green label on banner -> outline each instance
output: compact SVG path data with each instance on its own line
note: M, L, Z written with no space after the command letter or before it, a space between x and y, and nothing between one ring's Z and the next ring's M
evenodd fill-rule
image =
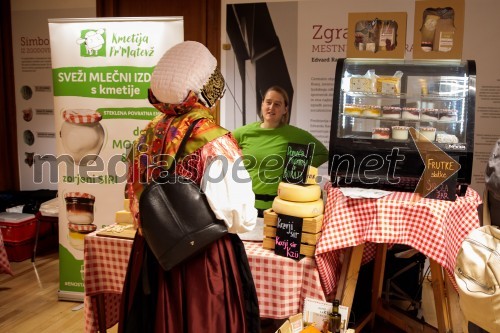
M84 292L83 272L83 268L84 262L75 258L65 247L60 244L59 249L60 273L59 271L60 289L63 290L75 292Z
M108 119L131 119L146 120L150 120L159 114L158 110L152 107L143 107L139 108L126 107L122 108L100 108L96 111L101 114L103 120Z
M111 66L107 67L68 67L53 69L53 74L54 96L74 96L113 99L147 99L151 76L154 67Z

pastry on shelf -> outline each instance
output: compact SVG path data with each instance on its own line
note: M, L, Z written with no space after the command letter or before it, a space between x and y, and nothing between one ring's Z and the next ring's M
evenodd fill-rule
M417 130L419 130L419 141L426 141L422 139L424 137L430 141L432 142L435 141L436 135L436 128L434 127L421 127Z
M364 108L364 107L360 105L350 104L346 104L344 108L344 114L352 116L359 116L361 115Z
M382 109L382 118L400 119L401 117L401 107L397 106L384 106Z
M390 131L392 131L388 128L374 128L372 131L372 139L379 139L386 140L390 138Z
M392 139L397 140L406 140L408 139L408 135L409 127L407 126L392 126Z
M459 142L458 138L454 135L445 133L438 133L436 136L436 141L439 143L447 143L452 144L457 143Z
M427 108L422 110L420 118L421 120L432 121L437 121L439 118L439 113L438 109L431 108Z
M457 121L457 110L443 109L441 109L439 115L439 121Z
M404 107L402 111L402 119L411 120L419 120L420 118L420 111L418 108L408 107Z
M361 115L365 117L380 117L381 113L381 111L380 106L368 106L363 110Z

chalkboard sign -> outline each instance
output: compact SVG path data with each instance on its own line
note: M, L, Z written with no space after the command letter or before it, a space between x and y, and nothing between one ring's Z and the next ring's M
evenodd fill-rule
M293 143L289 143L287 149L284 169L282 177L282 181L294 184L305 184L307 179L308 166L312 163L311 162L314 150L314 143L306 145Z
M426 168L423 179L424 193L429 193L424 197L434 199L452 201L456 201L456 195L458 171L460 168L460 164L453 158L438 152L439 153L428 153L426 156Z
M281 214L278 214L277 223L276 237L275 244L275 254L278 255L298 260L302 259L303 255L300 254L300 249L302 229L303 219L298 217Z
M428 194L426 198L442 200L454 201L456 200L457 178L458 174L456 173L449 178Z

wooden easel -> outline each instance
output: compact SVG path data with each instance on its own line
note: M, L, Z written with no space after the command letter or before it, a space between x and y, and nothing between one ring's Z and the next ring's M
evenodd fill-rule
M372 285L372 293L371 312L353 328L355 332L360 332L369 322L373 329L375 317L376 315L388 321L395 326L406 332L431 332L448 333L452 332L450 309L444 281L442 268L437 262L429 258L432 277L432 283L438 327L436 328L409 316L389 306L383 302L382 295L382 291L387 251L387 244L377 244L377 248L375 262ZM341 274L339 280L336 297L342 305L349 307L348 317L350 315L363 253L364 244L361 244L345 250Z

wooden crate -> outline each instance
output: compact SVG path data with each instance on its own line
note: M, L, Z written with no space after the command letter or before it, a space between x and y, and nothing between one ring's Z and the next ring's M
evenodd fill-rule
M301 244L313 245L317 245L316 244L321 235L321 231L315 234L305 232L301 232ZM268 226L264 226L264 237L275 238L276 236L276 232L277 228L276 227Z
M321 230L323 218L323 215L319 215L311 218L304 218L302 228L301 237L300 254L311 257L313 257L315 252L315 246L321 235ZM264 231L263 248L270 249L274 249L275 247L276 228L278 216L272 209L264 210Z
M304 218L303 221L302 232L306 232L308 233L315 234L321 231L323 219L323 214L314 217L308 218ZM264 211L264 224L268 226L272 226L276 227L277 223L277 217L278 219L277 213L275 213L271 208Z

